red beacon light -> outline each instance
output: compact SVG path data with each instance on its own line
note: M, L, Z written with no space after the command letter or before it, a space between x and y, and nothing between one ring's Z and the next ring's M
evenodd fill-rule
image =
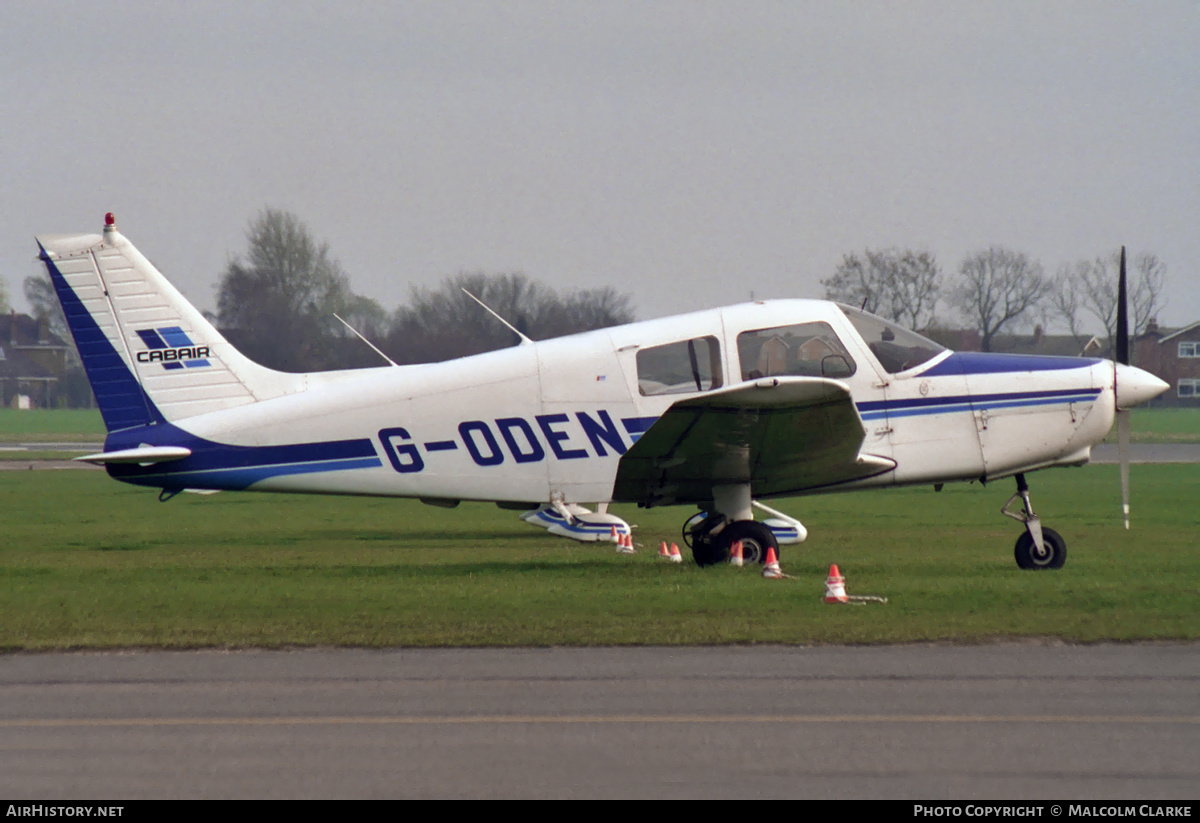
M115 226L115 218L114 213L110 212L105 214L105 226L110 228Z

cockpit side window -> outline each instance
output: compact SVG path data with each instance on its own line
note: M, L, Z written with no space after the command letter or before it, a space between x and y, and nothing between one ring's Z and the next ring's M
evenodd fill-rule
M941 354L946 348L918 334L877 316L845 305L838 304L886 371L893 374L912 369Z
M648 396L706 391L722 386L722 375L720 345L716 337L706 336L638 350L636 358L640 395Z
M738 335L737 343L743 381L770 376L812 376L838 378L849 377L855 373L856 365L830 325L823 322L815 322L747 331Z

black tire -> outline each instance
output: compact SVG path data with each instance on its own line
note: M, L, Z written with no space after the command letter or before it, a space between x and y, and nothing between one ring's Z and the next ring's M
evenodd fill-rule
M714 565L721 562L727 558L722 558L713 543L704 538L704 540L695 540L691 547L694 559L698 566L704 567Z
M1015 543L1014 554L1018 567L1025 570L1061 569L1065 563L1067 551L1065 541L1059 533L1052 529L1042 528L1043 542L1047 553L1043 556L1038 556L1032 536L1027 531L1022 533Z
M694 544L706 542L709 532L725 520L722 515L711 515L704 511L699 511L686 521L682 530L682 540L690 548L694 548Z
M722 562L729 559L732 545L739 540L743 543L743 559L746 564L765 564L768 549L774 548L777 560L779 556L779 545L772 530L763 523L750 520L733 522L712 539L719 558L716 562Z

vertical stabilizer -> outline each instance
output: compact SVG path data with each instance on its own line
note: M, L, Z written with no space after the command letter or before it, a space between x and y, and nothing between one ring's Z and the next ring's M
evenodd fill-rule
M108 431L177 420L246 404L303 388L305 376L277 372L258 365L237 352L137 249L117 231L110 213L103 234L51 235L38 237L40 252L60 301Z

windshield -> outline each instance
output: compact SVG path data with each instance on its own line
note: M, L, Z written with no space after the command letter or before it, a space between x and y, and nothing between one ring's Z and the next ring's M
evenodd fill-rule
M838 304L885 369L893 374L914 368L932 359L945 350L942 346L918 334L875 315L844 305Z

